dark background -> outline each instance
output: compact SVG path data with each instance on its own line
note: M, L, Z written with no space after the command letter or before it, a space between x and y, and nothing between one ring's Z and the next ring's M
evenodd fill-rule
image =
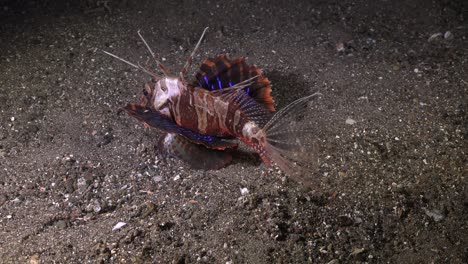
M466 1L264 1L0 1L0 259L4 262L82 262L232 263L468 263L467 126L468 78L468 9ZM260 67L273 84L273 93L278 109L298 98L319 90L324 96L314 117L318 132L310 136L320 138L319 166L310 177L322 179L315 189L304 188L275 168L268 168L253 157L238 157L232 165L218 171L198 171L177 160L164 159L153 149L160 133L142 127L139 123L118 111L119 107L135 100L149 77L102 53L104 49L135 62L148 63L148 54L136 32L140 29L152 48L162 59L171 72L178 73L206 25L210 28L191 69L192 75L203 58L225 51L233 57L243 56ZM117 222L126 222L124 227L112 231Z

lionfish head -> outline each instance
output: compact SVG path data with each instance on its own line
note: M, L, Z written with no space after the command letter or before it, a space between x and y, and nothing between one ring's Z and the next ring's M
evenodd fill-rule
M161 110L168 107L168 104L173 101L174 98L181 95L181 87L184 87L180 84L181 80L175 77L164 77L146 86L145 87L141 101L146 105L156 110Z
M154 83L146 83L141 95L138 99L137 104L138 102L138 105L144 106L148 108L152 108L152 103L154 100L153 98L155 93L154 90Z

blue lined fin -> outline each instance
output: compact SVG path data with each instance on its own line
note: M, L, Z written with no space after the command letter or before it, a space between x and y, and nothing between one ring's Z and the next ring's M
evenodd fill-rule
M230 140L213 136L205 135L197 133L191 130L185 128L178 125L173 121L162 115L158 112L149 108L133 104L127 104L123 109L127 111L128 114L145 123L149 126L159 129L164 132L180 134L182 135L192 142L204 145L210 148L223 150L222 149L237 147L237 143Z
M229 59L226 54L221 54L214 58L208 58L204 60L196 76L196 80L191 85L211 91L219 90L231 87L255 76L259 76L252 83L251 85L245 87L244 90L248 95L272 112L275 111L273 99L271 95L271 85L269 80L263 75L261 70L254 65L249 65L246 63L244 58L237 58L233 60Z

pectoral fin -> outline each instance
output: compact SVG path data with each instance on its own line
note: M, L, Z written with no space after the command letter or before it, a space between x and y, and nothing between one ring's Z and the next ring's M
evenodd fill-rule
M206 146L210 148L222 150L228 148L232 148L237 146L236 142L231 140L207 135L200 134L193 131L185 128L178 125L172 120L163 115L155 110L141 106L133 104L129 104L122 109L126 110L129 115L134 117L140 121L144 122L147 126L153 127L165 132L179 134L183 136L192 142L197 144L201 144Z

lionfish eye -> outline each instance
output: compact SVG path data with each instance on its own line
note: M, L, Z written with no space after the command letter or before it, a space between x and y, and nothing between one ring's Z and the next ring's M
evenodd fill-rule
M148 96L148 91L145 89L143 89L143 94L144 96Z
M163 92L167 92L167 87L162 85L160 86Z

